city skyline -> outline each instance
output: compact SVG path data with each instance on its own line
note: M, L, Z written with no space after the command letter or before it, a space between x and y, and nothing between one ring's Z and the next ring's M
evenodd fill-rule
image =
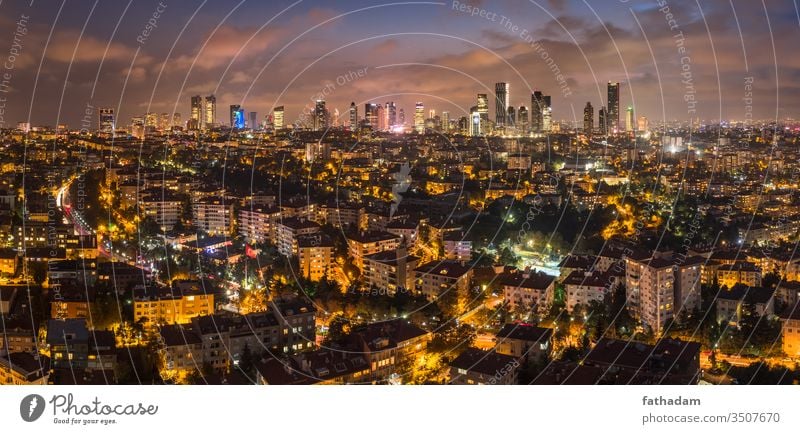
M114 108L122 122L146 112L178 112L189 120L191 94L216 95L222 108L235 104L264 115L276 106L284 106L288 121L325 91L328 106L344 114L353 100L359 104L391 100L410 111L418 100L441 111L468 116L476 91L493 95L496 82L510 84L509 106L529 105L531 91L538 90L553 97L553 119L581 122L581 112L586 100L598 108L605 105L607 81L621 82L620 107L631 106L652 121L773 119L796 118L800 97L795 80L799 66L789 59L776 68L775 61L791 53L790 36L800 31L792 2L774 2L766 9L750 2L718 3L669 2L671 19L654 5L620 3L602 7L570 1L551 1L528 8L502 2L479 2L474 4L494 19L468 14L458 8L469 3L379 5L366 1L337 2L334 9L322 2L308 2L301 13L288 3L242 6L186 2L169 3L145 38L140 36L154 10L136 3L123 15L122 5L81 3L73 7L32 12L23 5L3 4L2 24L13 30L23 20L10 79L5 82L4 128L22 121L36 125L79 124L86 106ZM121 23L117 31L102 21L108 15ZM688 107L685 98L690 90L697 107ZM688 71L692 89L681 82ZM13 31L3 38L13 47ZM767 27L782 38L770 38ZM415 17L400 23L394 17ZM679 52L680 38L687 52ZM433 22L443 27L431 32ZM47 44L50 26L54 34Z

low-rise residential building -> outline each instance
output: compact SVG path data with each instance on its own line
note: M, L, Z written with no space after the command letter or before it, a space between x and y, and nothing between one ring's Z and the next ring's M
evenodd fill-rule
M716 278L720 286L724 286L730 288L737 284L742 284L750 286L761 286L761 269L751 262L737 262L736 264L724 265L718 268L716 272Z
M44 385L48 384L50 368L50 359L47 357L25 352L17 352L4 355L0 355L0 385Z
M282 220L277 223L277 240L276 244L279 253L285 256L289 257L296 254L298 250L298 239L302 236L307 236L317 234L320 230L320 224L309 220L303 220L296 218L288 218Z
M716 301L717 321L735 326L739 324L746 312L746 305L751 305L756 315L760 317L774 314L774 298L775 290L770 288L754 287L742 284L735 284L730 289L724 288L720 289L716 296Z
M407 248L401 247L395 250L389 250L369 255L364 258L364 278L366 287L370 290L376 290L382 294L393 295L399 292L411 291L414 289L415 275L414 271L419 262L420 258L408 254Z
M517 383L518 369L521 365L519 358L492 351L486 351L471 347L465 350L457 357L450 362L449 384L458 385L512 385Z
M563 280L564 290L566 297L566 308L569 313L572 313L576 306L588 307L593 302L604 302L606 295L610 293L616 286L621 279L617 276L609 273L598 272L583 272L575 270L567 278Z
M213 314L215 309L215 293L209 289L205 289L203 284L193 285L184 285L176 284L172 287L152 286L140 286L133 289L134 322L143 324L148 327L166 324L182 324L191 322L194 317Z
M510 272L504 272L499 278L500 285L502 286L504 301L512 309L516 308L529 310L534 309L540 311L544 311L548 309L552 303L555 289L555 277L539 271L524 271L515 269Z
M544 328L525 323L511 323L505 325L496 335L496 345L495 349L497 353L512 356L522 360L539 360L543 357L548 355L551 349L551 343L553 330L549 328Z
M456 294L456 299L460 299L466 295L470 287L473 272L471 268L457 262L447 261L434 261L418 267L414 270L416 283L415 284L415 291L420 294L424 295L429 301L433 301L447 293Z
M365 232L351 233L346 235L348 247L348 254L352 259L356 267L363 271L364 267L364 258L369 255L389 250L397 249L400 244L401 238L394 234L386 232L374 232Z

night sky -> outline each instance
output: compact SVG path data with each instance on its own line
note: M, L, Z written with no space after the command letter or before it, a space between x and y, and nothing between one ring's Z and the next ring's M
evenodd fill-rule
M381 2L366 0L231 1L162 0L163 12L147 38L140 37L159 6L159 0L114 1L52 0L0 0L0 85L0 104L5 104L5 126L29 120L33 125L66 123L77 128L87 106L116 108L120 127L128 124L131 117L148 112L179 112L187 120L191 95L217 94L219 120L227 123L227 106L240 103L247 111L257 111L260 120L276 105L286 105L287 123L297 118L303 107L325 90L329 109L345 113L352 100L363 115L363 103L395 101L410 121L415 101L423 101L427 107L461 116L475 104L475 93L493 93L495 81L511 83L511 104L530 106L530 92L535 89L553 96L554 120L581 119L585 102L591 101L596 110L604 103L607 80L622 82L622 106L634 105L637 116L646 115L652 122L698 117L704 120L743 120L751 107L754 119L800 118L800 15L794 0L686 0L466 1L459 3L484 10L483 16L458 10L459 2ZM753 102L746 101L746 81L753 82ZM660 9L659 2L668 5L672 20ZM696 112L692 112L686 98L696 99ZM679 33L683 32L685 52L680 52Z

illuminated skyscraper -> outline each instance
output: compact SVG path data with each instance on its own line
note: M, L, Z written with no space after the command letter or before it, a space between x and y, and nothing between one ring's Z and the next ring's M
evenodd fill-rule
M379 127L378 122L378 105L374 103L365 103L365 125L375 130Z
M158 115L155 113L149 112L145 114L144 126L147 127L154 129L157 127L158 121Z
M417 102L415 106L414 123L414 128L416 132L421 134L424 133L425 124L424 111L424 104L421 102Z
M543 98L544 105L543 103L542 122L542 128L545 133L550 132L552 128L552 111L551 98L549 95L545 95Z
M509 106L507 110L506 122L506 126L511 127L513 127L512 128L516 126L516 114L515 109L513 106Z
M397 124L397 113L396 106L394 102L387 102L386 105L385 110L387 114L388 118L387 124L389 129L394 128Z
M592 104L588 101L584 109L583 124L583 129L585 134L591 135L593 130L594 120L594 112Z
M531 98L530 127L532 132L537 133L541 133L543 129L544 97L541 91L534 91Z
M643 116L638 117L637 126L637 131L641 134L648 132L649 128L649 125L647 117Z
M100 108L98 114L99 112L99 131L106 133L113 133L115 128L115 123L114 108Z
M635 124L634 111L632 106L628 106L626 110L625 125L625 131L629 133L633 132L636 126Z
M477 112L480 114L481 118L485 121L489 119L488 116L489 109L488 106L488 99L487 94L477 94Z
M275 130L280 130L285 128L284 119L284 106L278 106L273 109L273 118L272 120Z
M443 110L441 119L442 121L442 130L445 134L450 132L450 114L448 111L444 111Z
M239 114L244 115L240 105L230 105L229 120L231 128L243 128L244 118ZM241 121L242 126L238 126Z
M173 114L172 119L172 126L175 127L182 127L181 122L182 122L181 115L181 114L176 112L176 113Z
M169 113L162 113L159 115L158 124L158 129L162 131L165 131L170 129L170 118Z
M507 122L508 110L509 106L508 105L510 86L509 84L500 82L495 84L496 108L496 117L495 122L498 127L504 126Z
M388 113L385 108L380 104L376 104L377 130L380 131L385 131L389 128L387 127L388 121Z
M358 129L358 115L356 103L352 101L349 110L349 127L352 132Z
M600 109L598 113L598 124L600 131L600 135L608 135L608 125L609 127L607 116L606 109L603 105Z
M313 131L321 131L327 129L327 113L326 104L325 100L316 100L313 118Z
M530 125L529 112L526 106L520 106L517 113L517 125L519 130L524 134L528 134L530 131Z
M216 124L216 98L214 95L210 95L205 98L205 127L210 128Z
M248 125L251 130L255 130L258 128L257 113L258 112L252 111L250 112L249 113L249 125Z
M607 89L607 110L608 134L611 134L619 130L620 124L620 88L618 82L608 82Z
M203 124L203 101L201 96L197 95L191 97L191 105L190 120L188 128L193 130L202 128Z
M477 137L482 135L481 126L483 120L482 119L481 114L476 106L472 108L470 118L470 128L469 132L470 136Z

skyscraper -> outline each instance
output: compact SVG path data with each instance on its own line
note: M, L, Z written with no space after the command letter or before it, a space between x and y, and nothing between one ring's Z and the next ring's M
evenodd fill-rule
M242 110L240 105L236 104L237 105L230 105L230 113L229 111L230 119L230 125L232 129L244 129L244 111Z
M327 129L327 113L326 104L325 100L316 100L315 105L313 120L313 131L319 131Z
M450 132L450 115L449 111L444 111L443 110L441 119L442 121L442 130L445 134Z
M398 114L398 119L399 125L404 126L405 126L405 114L404 109L400 108Z
M592 104L588 101L584 109L583 124L583 129L585 134L591 135L593 131L594 121L594 113Z
M508 113L508 101L510 97L509 93L510 89L510 84L501 82L495 84L496 110L496 117L495 122L498 127L506 125Z
M365 103L365 125L373 129L374 130L378 128L378 105L374 103Z
M634 111L632 106L628 106L626 110L625 125L625 130L628 134L629 133L633 132L635 128Z
M544 97L541 91L534 91L531 98L530 125L531 131L535 133L541 133L543 129Z
M509 106L507 110L507 114L506 119L507 121L505 126L512 127L512 128L516 126L516 114L515 109L513 106Z
M377 131L383 131L387 130L388 118L388 113L384 106L380 104L376 104L377 122Z
M542 130L546 133L551 131L552 127L552 113L551 96L547 95L543 96L542 119Z
M489 117L488 116L489 111L488 104L488 99L487 94L477 94L477 111L481 117L484 121L488 121Z
M602 105L598 113L598 125L600 130L600 134L604 136L608 134L608 122L606 110L607 109Z
M645 133L649 130L649 125L647 117L643 116L640 116L637 121L637 130L640 134Z
M424 113L424 104L421 102L417 102L415 106L414 123L414 128L416 132L421 134L424 133L425 124Z
M608 82L607 89L607 110L608 134L611 134L618 130L620 126L620 88L618 82Z
M273 121L274 129L279 130L284 128L284 106L278 106L273 109Z
M217 122L216 117L216 98L214 95L210 95L205 98L205 128L211 128Z
M202 128L203 124L203 101L201 96L197 95L191 97L191 106L190 121L188 127L190 129L198 129Z
M106 133L113 133L115 128L115 123L114 108L100 108L98 114L99 112L99 131Z
M355 103L356 102L351 102L351 104L349 110L349 127L351 131L355 131L358 127L358 118L357 107Z
M172 120L172 126L175 127L181 127L181 121L182 121L180 113L176 112L177 113L173 113Z
M517 112L517 121L518 129L524 134L528 134L530 131L530 125L529 112L526 106L520 106Z
M481 136L482 133L481 128L482 121L481 114L476 106L471 110L470 123L470 135L474 137Z
M249 127L251 130L255 130L258 128L257 113L258 112L252 111L250 112L249 113Z
M394 102L387 102L385 107L388 118L388 128L391 129L397 126L397 113L396 106Z

